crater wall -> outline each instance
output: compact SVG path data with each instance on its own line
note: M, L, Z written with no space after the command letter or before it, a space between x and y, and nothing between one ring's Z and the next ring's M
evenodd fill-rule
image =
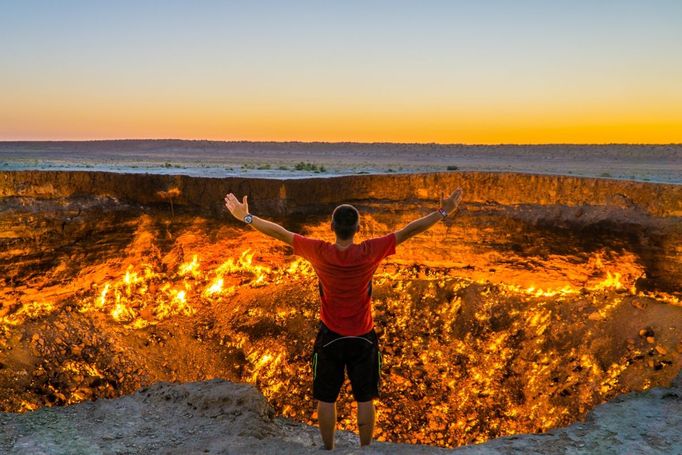
M493 202L504 205L559 205L573 206L588 205L626 207L651 216L672 217L682 216L682 186L619 180L508 173L463 172L431 173L426 174L368 175L297 179L205 178L178 175L126 174L100 172L18 171L0 173L0 196L66 197L87 194L109 195L127 201L141 203L159 203L157 192L178 187L182 193L175 199L177 204L217 214L223 213L222 199L226 191L249 195L255 209L267 210L271 216L316 212L324 204L335 204L341 201L436 201L440 191L461 186L465 191L466 202L479 203Z
M681 292L682 275L682 186L617 180L505 173L457 172L424 174L368 175L303 179L201 178L178 175L126 174L95 172L17 171L0 173L0 195L29 212L51 200L70 200L54 207L52 215L40 222L28 216L24 232L12 221L4 230L13 230L12 246L42 243L44 250L50 250L49 238L61 238L73 230L72 243L91 230L82 228L89 212L97 211L98 224L126 224L120 218L150 210L169 215L197 215L237 225L223 207L223 197L228 192L248 196L252 212L283 223L291 229L321 236L329 235L327 221L333 207L340 203L354 203L363 213L363 235L378 235L394 230L437 206L440 193L459 187L466 191L460 214L404 246L405 257L419 257L421 261L434 265L459 266L465 275L477 276L495 274L499 281L511 280L525 286L561 287L567 284L581 285L598 272L594 267L574 273L561 271L576 264L605 263L642 289L657 289L674 293ZM171 202L162 192L177 189ZM95 201L81 202L92 197L107 198ZM46 236L34 230L36 223ZM556 264L555 258L562 258L563 264Z

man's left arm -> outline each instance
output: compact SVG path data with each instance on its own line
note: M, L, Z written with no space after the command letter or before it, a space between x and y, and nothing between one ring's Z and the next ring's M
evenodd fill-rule
M251 221L250 225L264 234L293 246L293 240L294 234L278 224L262 219L249 213L247 196L244 196L241 204L233 193L228 193L225 198L225 205L232 215L239 220L244 222L247 215L251 216Z

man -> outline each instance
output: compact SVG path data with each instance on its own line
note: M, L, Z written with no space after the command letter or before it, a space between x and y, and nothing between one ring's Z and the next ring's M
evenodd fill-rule
M397 232L356 244L353 239L359 228L359 213L355 207L345 204L338 206L332 214L331 228L336 234L335 244L294 234L279 225L262 219L249 212L247 196L240 202L232 192L225 197L226 206L233 216L267 235L293 246L294 253L310 261L318 276L321 300L320 329L315 343L312 366L313 372L313 396L318 402L318 418L321 436L326 449L333 450L336 421L336 401L347 371L358 410L357 418L361 446L369 445L372 439L375 420L375 410L373 400L379 396L379 374L381 359L370 307L372 276L382 260L395 252L395 246L426 230L455 211L461 201L462 191L459 187L442 203L439 209L410 223Z

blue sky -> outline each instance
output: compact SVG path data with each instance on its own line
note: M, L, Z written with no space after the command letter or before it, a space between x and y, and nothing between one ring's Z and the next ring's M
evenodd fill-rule
M89 1L7 1L0 3L0 89L5 99L0 108L0 139L131 137L185 137L233 139L376 140L461 142L568 141L637 141L639 130L642 142L681 141L682 106L682 1L633 2L458 1L252 1L246 2L190 1Z

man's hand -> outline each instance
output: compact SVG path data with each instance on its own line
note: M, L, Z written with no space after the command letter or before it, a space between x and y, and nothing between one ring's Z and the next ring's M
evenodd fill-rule
M441 207L449 214L450 214L457 210L462 198L463 191L461 188L457 188L447 199L443 200L441 195Z
M438 222L443 220L442 214L438 211L435 211L423 217L413 221L403 228L395 233L396 237L396 243L399 244L412 237L426 230ZM461 188L457 188L447 199L443 200L441 195L441 208L449 215L454 213L457 209L461 201L463 192Z
M282 241L290 245L293 245L294 234L277 224L260 218L254 215L250 226L263 233L274 238ZM243 222L245 216L249 213L247 196L244 196L241 204L233 193L228 193L225 198L225 205L234 217Z
M234 217L241 221L244 221L244 217L249 214L247 197L246 194L243 198L243 202L241 204L233 193L228 193L225 198L225 203L226 207L231 213Z

